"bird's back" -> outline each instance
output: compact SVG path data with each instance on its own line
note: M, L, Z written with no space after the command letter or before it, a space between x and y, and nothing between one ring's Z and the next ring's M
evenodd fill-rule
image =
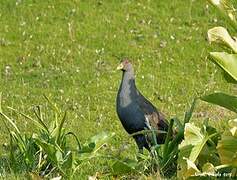
M148 100L139 92L138 91L139 96L138 94L137 102L139 105L141 110L147 118L149 121L151 127L158 130L164 130L164 131L168 130L168 123L165 118L165 117L162 113L158 111L156 107Z

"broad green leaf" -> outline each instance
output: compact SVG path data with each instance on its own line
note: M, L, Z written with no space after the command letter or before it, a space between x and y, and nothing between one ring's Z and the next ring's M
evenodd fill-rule
M202 172L213 174L216 172L214 171L216 171L214 166L212 165L214 164L212 164L208 162L209 163L204 164L202 167Z
M78 151L81 153L90 153L94 151L92 150L94 150L96 146L94 142L90 142L92 143L87 143L83 145L81 149Z
M58 164L59 163L63 162L63 156L62 152L58 149L56 149L56 153L55 153L57 160ZM49 144L47 145L51 145L53 144Z
M216 145L212 146L211 147L209 143L207 143L203 148L201 152L198 157L198 163L199 167L201 167L207 163L208 162L212 163L215 167L216 166L220 164L220 159L216 149Z
M61 153L59 149L58 150L57 146L54 145L46 142L39 138L33 137L37 145L41 147L43 149L44 153L46 153L48 158L56 165L60 164L59 163L59 161L62 161L62 154L59 153Z
M195 174L196 178L193 179L217 179L213 177L215 177L217 173L216 174L216 169L213 164L208 162L209 163L204 164L202 167L202 172L200 172L200 171Z
M208 134L209 138L206 144L203 148L198 157L198 164L200 168L208 162L213 163L211 164L215 165L215 166L220 164L220 161L219 156L216 150L216 146L218 142L219 138L220 140L220 135L217 130L213 127L209 125L208 124L208 120L205 120L204 123L204 127L206 127L201 129ZM216 136L213 136L214 135Z
M184 136L184 140L182 142L179 146L180 154L179 152L178 162L180 169L178 172L178 177L184 177L186 178L192 175L196 172L198 172L194 165L197 159L205 147L207 147L206 142L213 136L217 134L215 133L210 136L206 130L206 128L204 125L202 129L198 127L191 123L186 123L185 126Z
M190 176L195 174L196 170L192 168L190 168L188 166L193 167L189 165L188 164L191 153L192 150L196 144L200 144L202 140L204 137L204 135L200 133L201 129L197 127L190 123L186 123L185 126L184 136L184 140L182 142L179 146L179 150L180 150L178 158L178 163L179 169L177 174L178 176L178 178L184 178L184 179ZM194 164L195 158L194 161L190 161ZM190 169L188 171L188 168Z
M225 79L227 83L236 84L237 84L237 81L230 75L225 71L222 71L222 74Z
M185 126L184 136L185 140L180 144L180 148L181 148L187 145L195 145L199 143L204 137L205 136L201 133L201 129L198 127L191 123L186 123Z
M101 133L96 135L90 138L86 143L82 145L81 149L79 151L79 155L78 160L79 163L84 160L94 158L97 154L96 152L105 144L116 134L114 133L109 133L103 132Z
M134 172L137 166L138 166L138 162L134 160L130 159L125 159L127 160L117 160L113 163L112 168L113 174L123 174L131 172Z
M219 92L220 93L215 93L205 96L201 97L201 100L214 104L221 106L227 109L237 113L237 96L234 96L226 94Z
M188 177L194 175L196 175L200 173L200 171L196 166L194 162L186 158L183 159L186 160L187 165L187 169L183 175L183 177Z
M223 27L215 27L213 28L208 30L208 40L211 44L213 42L220 43L229 47L236 53L237 53L237 43L229 34L227 30Z
M190 153L186 158L190 159L192 162L196 162L195 161L201 151L207 140L207 132L205 135L201 133L201 129L190 123L186 123L185 127L184 138L185 138L183 142L182 142L179 147L181 151L183 147L190 147Z
M223 135L222 138L218 144L217 149L218 149L218 153L220 156L220 157L222 164L230 164L236 167L237 167L237 137L235 137L229 134L230 135Z
M225 52L211 52L210 54L214 61L225 71L235 80L237 81L237 54L229 54Z
M222 165L223 164L227 164L231 165L235 167L237 167L237 138L236 131L237 125L237 121L236 119L234 120L230 120L228 124L229 125L229 129L226 130L221 139L218 143L217 149L220 157Z
M195 163L191 161L187 158L183 158L183 163L182 163L183 165L178 164L179 167L180 165L181 165L181 167L182 169L182 165L183 166L185 166L185 170L181 171L179 169L177 176L178 179L188 179L188 177L192 176L196 176L202 173L200 171L197 167Z
M89 150L93 151L97 151L99 149L112 138L115 134L116 133L112 133L102 132L101 133L94 136L89 139L82 147L82 152L84 148L85 149L89 148Z

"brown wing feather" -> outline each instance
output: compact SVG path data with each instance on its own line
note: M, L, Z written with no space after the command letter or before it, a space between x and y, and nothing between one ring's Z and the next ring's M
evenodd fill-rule
M168 123L165 118L163 114L157 110L155 106L146 99L143 95L138 92L139 94L139 96L138 103L140 107L144 113L146 117L149 121L150 126L151 126L156 129L161 130L168 130Z

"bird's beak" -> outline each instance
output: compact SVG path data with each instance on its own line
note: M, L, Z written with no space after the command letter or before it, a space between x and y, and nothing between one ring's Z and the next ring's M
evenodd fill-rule
M122 70L124 66L123 65L122 63L117 66L117 70Z

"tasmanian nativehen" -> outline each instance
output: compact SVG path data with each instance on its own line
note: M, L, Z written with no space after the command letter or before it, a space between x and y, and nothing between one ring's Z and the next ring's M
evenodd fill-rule
M131 134L144 130L159 130L167 132L168 130L168 124L163 115L163 114L158 111L157 108L142 95L137 88L135 82L135 78L132 64L126 59L121 62L121 64L117 68L118 70L122 70L122 80L118 91L116 103L116 108L118 116L123 126L128 133ZM146 135L142 134L138 134L133 136L135 140L140 152L142 152L144 147L149 150L153 140ZM164 133L156 133L157 144L163 144L165 140L166 134Z

